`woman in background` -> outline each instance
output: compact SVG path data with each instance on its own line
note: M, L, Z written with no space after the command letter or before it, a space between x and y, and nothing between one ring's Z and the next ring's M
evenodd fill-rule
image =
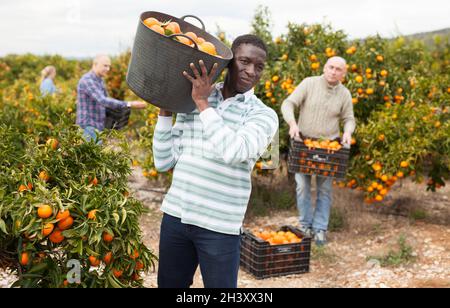
M53 66L47 66L42 70L41 75L41 79L40 90L41 94L43 97L49 95L59 92L54 83L54 80L56 76L56 68Z

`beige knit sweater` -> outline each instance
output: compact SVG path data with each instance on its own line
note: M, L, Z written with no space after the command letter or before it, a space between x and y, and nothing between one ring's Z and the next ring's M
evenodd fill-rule
M300 131L304 136L315 138L321 138L334 139L340 135L340 129L339 124L342 119L344 126L344 132L354 133L356 125L353 110L352 98L349 90L340 83L335 86L330 86L323 75L304 79L291 95L283 102L281 109L284 120L288 123L295 119L294 112L295 106L300 109L298 122Z

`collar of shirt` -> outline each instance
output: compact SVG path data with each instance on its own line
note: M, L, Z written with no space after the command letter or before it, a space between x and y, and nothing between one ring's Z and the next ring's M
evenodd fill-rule
M324 75L322 75L321 78L323 82L323 83L327 90L332 91L338 90L337 89L341 84L341 82L339 82L335 85L333 85L329 84L327 80L326 80Z
M221 89L222 91L224 84L222 81L221 83L217 83L215 86L215 93L212 95L215 99L214 98L216 106L213 106L220 115L222 115L224 111L228 108L231 103L236 102L247 103L251 98L254 94L254 89L252 89L244 93L240 93L233 97L227 98L229 99L224 100Z
M250 99L254 94L254 88L252 88L252 89L244 93L240 93L233 97L229 98L226 100L225 101L232 99L243 102L248 102ZM222 93L221 89L222 90L224 86L224 82L220 82L215 85L215 88L217 92L217 96L221 98L222 102L224 100L223 97Z
M219 113L223 112L232 102L240 102L245 104L246 103L251 99L255 92L254 88L244 93L240 93L235 96L224 99L223 94L222 96L222 91L224 84L225 83L221 82L215 85L215 89L211 96L214 97L215 103Z
M89 73L89 78L99 86L102 90L105 95L107 95L108 92L107 91L105 82L102 77L97 76L93 70L92 69Z
M103 79L101 77L97 76L93 70L92 69L89 73L92 79L93 79L98 82L102 83L103 81Z

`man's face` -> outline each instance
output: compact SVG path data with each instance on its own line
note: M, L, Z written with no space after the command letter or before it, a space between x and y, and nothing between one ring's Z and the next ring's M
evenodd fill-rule
M232 64L229 70L230 77L230 81L238 93L244 93L252 89L259 81L262 75L265 66L266 56L266 52L260 48L250 44L242 44L236 50Z
M95 64L94 62L94 70L97 75L101 77L106 77L111 67L111 60L107 57L102 57L98 59L97 60Z
M337 59L330 59L327 63L324 68L324 75L327 82L331 84L335 84L342 80L343 78L346 74L346 67L345 62L341 61Z

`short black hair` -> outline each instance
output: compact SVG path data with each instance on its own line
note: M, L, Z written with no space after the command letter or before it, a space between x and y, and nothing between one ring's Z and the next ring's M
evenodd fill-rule
M235 40L234 39L231 49L233 53L234 54L235 54L238 47L243 44L250 44L261 49L265 51L266 55L268 53L266 44L265 44L263 40L257 36L252 34L248 34L237 37Z

